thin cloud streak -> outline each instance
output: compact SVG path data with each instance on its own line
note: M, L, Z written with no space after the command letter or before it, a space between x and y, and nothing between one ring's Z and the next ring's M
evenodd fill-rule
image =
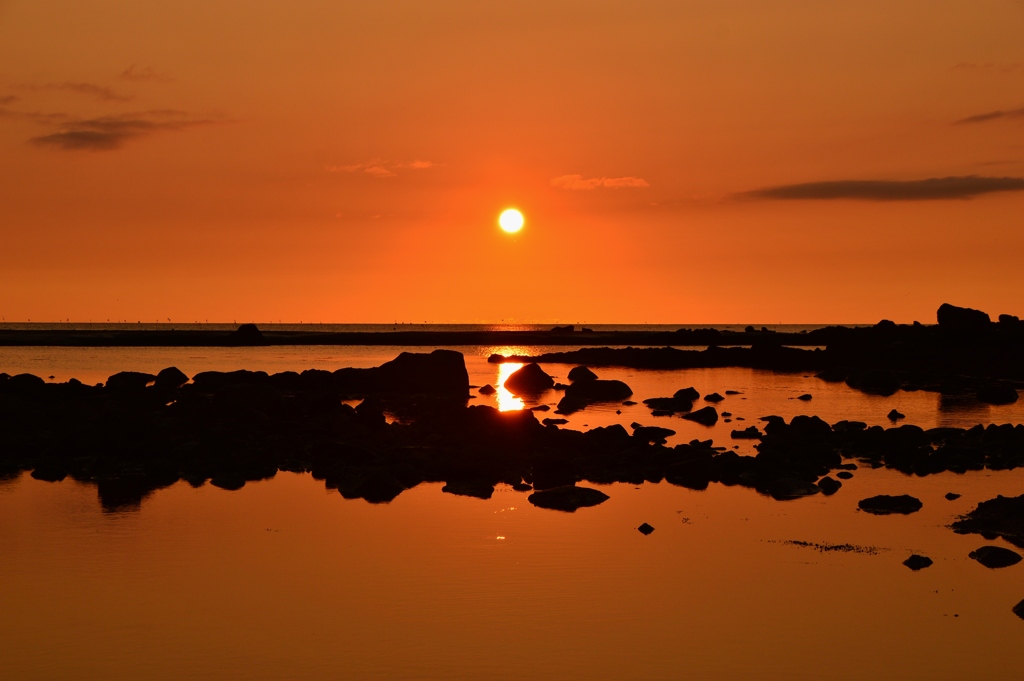
M29 84L20 86L23 90L34 91L66 91L93 97L100 101L117 102L125 102L133 100L131 96L119 94L109 87L85 82L66 81L61 83Z
M144 81L165 82L171 82L174 80L170 75L158 72L151 67L147 66L142 68L137 68L134 64L117 75L119 79L136 82Z
M995 120L1007 118L1014 119L1024 119L1024 108L1020 108L1006 111L999 110L976 115L955 121L954 125L974 124L987 122Z
M983 194L999 192L1024 191L1024 178L1014 177L988 177L971 175L967 176L936 178L908 181L864 180L848 180L817 182L776 186L735 194L733 198L744 200L853 200L876 201L912 201L958 199L966 199Z
M588 191L599 188L609 188L613 189L628 188L646 188L650 186L646 179L628 176L613 178L604 177L596 178L586 178L578 174L558 176L550 181L550 185L556 188L574 191Z
M32 138L30 142L38 146L49 147L67 151L91 150L96 151L107 151L117 149L130 140L167 131L181 131L197 126L210 124L216 121L193 118L183 112L168 110L160 110L113 116L107 116L85 119L70 120L61 124L62 131Z
M435 168L439 164L429 161L422 160L404 161L386 161L374 160L369 162L346 165L331 165L325 166L325 171L333 173L363 173L380 178L394 177L399 174L394 171L403 169L421 170Z

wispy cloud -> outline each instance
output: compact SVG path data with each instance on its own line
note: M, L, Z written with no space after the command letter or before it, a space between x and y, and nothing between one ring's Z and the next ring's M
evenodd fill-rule
M399 173L395 171L408 169L415 170L422 170L437 167L436 163L423 160L401 161L383 161L376 159L368 162L345 165L329 165L324 167L327 172L338 173L362 173L381 178L395 177Z
M1024 178L1014 177L988 177L971 175L907 181L863 180L844 180L783 185L759 189L734 195L737 199L784 200L837 200L846 199L872 201L907 201L957 199L965 199L987 193L1017 191L1024 191Z
M1024 119L1024 108L1020 108L1004 111L1000 110L974 115L955 121L955 125L982 123L1000 119Z
M118 93L109 87L85 82L65 81L56 83L34 84L26 84L19 86L22 90L35 91L65 91L93 97L100 101L115 102L129 102L133 97Z
M170 82L174 80L170 75L158 72L148 66L139 68L134 64L117 75L119 79L136 82L143 81Z
M33 138L29 140L36 145L70 151L81 150L103 151L120 148L126 141L167 131L179 131L216 122L212 120L195 118L184 112L169 110L160 110L92 118L67 120L60 124L61 131Z
M622 188L645 188L650 186L648 182L642 178L628 176L613 178L606 177L594 178L585 178L577 173L553 178L550 182L550 186L566 190L585 191L601 188L617 189Z

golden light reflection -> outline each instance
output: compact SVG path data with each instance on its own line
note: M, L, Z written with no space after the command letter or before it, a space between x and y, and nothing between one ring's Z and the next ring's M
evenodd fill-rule
M525 401L515 396L504 387L505 382L511 374L524 366L522 363L505 363L497 365L498 371L496 382L497 391L495 395L499 410L502 411L523 410Z

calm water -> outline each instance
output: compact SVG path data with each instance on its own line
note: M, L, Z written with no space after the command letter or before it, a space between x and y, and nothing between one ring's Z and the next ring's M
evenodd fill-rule
M1024 565L989 571L966 556L986 541L953 533L945 526L984 498L1024 493L1024 471L909 477L891 471L859 469L835 496L776 503L747 489L713 485L703 493L663 484L606 486L609 502L571 515L532 507L523 494L501 487L489 501L442 494L439 485L420 485L385 506L346 500L307 475L284 474L233 492L181 483L153 494L135 512L102 513L94 488L68 480L53 485L22 476L0 484L0 650L4 679L322 679L525 679L1002 679L1015 677L1024 662L1024 624L1009 609L1024 597ZM700 392L740 390L718 406L747 420L706 428L675 417L653 418L643 406L591 408L569 417L572 428L636 421L675 428L677 441L699 437L732 447L729 432L767 414L818 414L830 422L849 417L880 424L893 406L922 426L1024 421L1024 405L992 407L922 392L875 398L810 377L735 369L662 372L598 369L600 376L629 382L638 401L693 384ZM122 369L152 371L174 364L187 373L244 368L273 371L379 365L403 348L0 348L0 370L97 382ZM856 511L857 500L877 493L912 493L925 503L922 512L906 517L878 517ZM513 367L487 364L490 352L543 352L547 348L464 348L473 384L499 384ZM821 552L787 543L793 540L871 547L870 553ZM929 555L936 565L915 574L900 564L912 551ZM505 391L472 401L508 409L525 406ZM648 538L635 531L645 521L657 528ZM564 378L569 366L547 365L548 372ZM941 497L951 490L965 495L952 503ZM560 394L551 392L539 401L554 404ZM804 392L814 395L809 404L793 399Z

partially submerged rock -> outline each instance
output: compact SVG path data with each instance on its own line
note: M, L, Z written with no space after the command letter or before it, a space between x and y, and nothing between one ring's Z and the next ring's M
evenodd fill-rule
M592 404L607 402L620 402L632 396L632 391L628 385L621 381L613 380L588 379L574 381L566 388L564 397L559 401L557 410L561 413L570 413L581 410Z
M644 426L634 425L633 438L644 443L649 443L664 444L668 438L676 434L676 431L666 428L654 426Z
M961 534L976 533L990 539L1001 537L1016 546L1024 548L1024 495L1016 497L1004 497L1000 495L993 499L982 502L973 510L956 521L951 526L954 531Z
M486 481L472 480L454 481L449 482L442 488L442 492L462 496L467 496L485 499L489 499L493 495L494 489L494 485Z
M1017 604L1017 605L1013 607L1012 612L1020 618L1024 620L1024 599Z
M515 395L532 395L540 393L554 386L554 381L537 363L530 363L515 371L505 380L504 387Z
M751 426L742 430L732 430L731 435L731 439L761 439L764 434L755 426Z
M713 403L717 403L722 401L726 398L716 392L708 394L704 397L704 401Z
M601 491L591 488L569 485L535 492L527 498L530 503L541 508L571 512L580 508L595 506L606 501L609 497Z
M889 420L894 422L905 418L905 415L894 408L886 415Z
M986 545L970 553L969 557L975 560L985 566L992 569L1009 567L1021 562L1022 558L1019 554L1011 550L999 546Z
M1012 404L1018 401L1018 392L1013 387L1005 385L992 385L978 388L976 392L976 398L981 402L993 405L1001 405Z
M570 382L574 382L582 380L594 380L598 378L597 374L596 374L586 366L577 366L569 371L567 377Z
M919 511L923 506L921 501L910 495L879 495L858 501L858 507L863 511L877 515L900 514L910 514Z
M944 494L944 496L946 500L952 501L960 498L962 496L959 494L951 492Z
M718 420L718 411L713 407L709 406L684 415L682 418L696 422L706 426L713 426Z
M494 395L497 391L491 384L486 384L480 388L479 388L478 392L483 395Z
M836 493L841 488L842 483L830 477L827 476L817 481L817 485L822 491L825 496L830 496Z
M645 522L638 527L638 531L646 536L651 534L656 529L649 524Z
M933 563L932 559L918 554L913 554L902 563L913 571L918 571L932 565Z

